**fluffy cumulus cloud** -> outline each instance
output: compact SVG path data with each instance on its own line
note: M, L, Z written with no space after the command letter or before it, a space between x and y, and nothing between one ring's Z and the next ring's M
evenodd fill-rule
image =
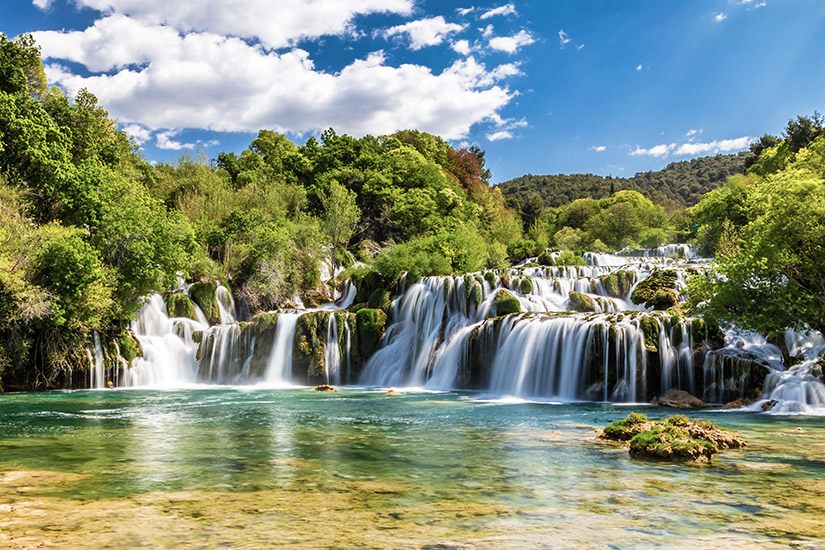
M524 30L522 30L515 35L507 37L496 37L490 38L488 43L491 49L506 52L512 54L516 52L523 47L531 44L535 42L535 40L529 32Z
M601 152L605 151L607 147L603 145L599 145L601 146L594 146L590 147L590 150L597 152Z
M714 14L714 17L715 21L720 22L726 19L727 15L722 12L718 12Z
M411 49L417 50L427 46L434 46L442 43L448 35L461 31L465 26L453 23L447 23L443 16L434 17L415 21L387 29L382 33L386 37L390 37L398 35L407 35L411 42Z
M319 69L308 52L296 45L300 40L332 34L356 33L352 21L358 15L379 12L410 15L413 0L283 0L274 11L270 2L255 0L207 0L174 2L155 0L76 0L77 4L102 11L101 17L86 29L66 32L46 31L34 33L42 49L49 78L71 93L88 87L139 143L153 139L158 148L177 149L195 146L176 139L178 129L255 132L263 127L301 135L331 127L355 135L387 133L404 128L416 128L456 140L467 136L472 126L484 122L496 127L500 111L518 93L509 89L505 80L521 74L518 63L484 65L470 54L477 48L464 39L452 43L451 47L465 57L440 70L410 63L389 63L384 52L363 53L336 72ZM465 27L435 16L398 26L389 35L408 35L413 48L442 42ZM492 48L511 53L535 40L524 30L514 36L490 39ZM64 63L78 63L88 70L82 75Z
M671 156L691 156L724 153L728 153L745 149L748 147L753 138L746 136L738 138L721 140L716 140L709 142L692 142L680 144L675 143L667 144L661 144L648 148L637 147L629 153L632 156L638 156L642 155L663 158Z
M303 39L311 39L329 35L339 35L353 31L352 23L355 16L377 13L387 13L409 15L414 8L414 0L316 0L309 2L305 0L278 0L276 6L269 0L73 0L77 5L94 9L106 14L122 14L148 25L166 25L184 33L203 32L258 39L267 49L288 47Z

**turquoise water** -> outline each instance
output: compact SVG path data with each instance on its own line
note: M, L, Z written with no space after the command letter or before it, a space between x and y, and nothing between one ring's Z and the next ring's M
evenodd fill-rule
M642 546L745 547L798 544L819 548L825 527L825 421L815 417L785 417L720 411L690 414L740 431L749 447L718 454L710 465L682 465L631 459L621 447L595 440L594 430L637 410L658 418L674 412L653 407L487 401L467 393L412 393L394 398L356 388L325 394L301 389L210 388L169 391L133 390L5 394L0 399L0 502L11 505L10 521L0 524L0 543L27 537L66 547L125 547L139 544L170 547L261 547L288 544L310 547L581 547L630 548Z

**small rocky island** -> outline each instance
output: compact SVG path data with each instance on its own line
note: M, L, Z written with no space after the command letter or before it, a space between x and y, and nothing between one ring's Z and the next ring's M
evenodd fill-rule
M721 450L744 447L746 443L737 432L720 427L710 422L696 419L690 421L686 415L674 415L662 420L649 420L646 415L633 412L626 418L609 424L598 437L604 440L624 442L629 446L630 456L636 458L646 458L663 459L678 462L707 462Z

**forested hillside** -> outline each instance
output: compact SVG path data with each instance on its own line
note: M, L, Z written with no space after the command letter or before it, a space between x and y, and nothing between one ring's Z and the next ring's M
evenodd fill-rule
M605 177L591 174L525 175L497 185L508 202L520 211L528 227L541 209L559 207L581 198L608 198L614 191L625 190L638 191L655 203L671 211L693 206L700 200L703 194L717 188L731 175L743 173L748 153L743 152L735 154L711 156L671 163L659 171L641 172L630 178Z

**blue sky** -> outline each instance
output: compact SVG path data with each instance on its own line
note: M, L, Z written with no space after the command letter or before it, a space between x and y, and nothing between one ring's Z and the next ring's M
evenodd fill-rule
M779 134L790 117L825 110L825 3L821 0L561 1L289 0L0 0L0 30L10 36L32 31L41 46L50 80L72 93L87 86L125 129L139 141L148 160L172 161L185 151L202 147L211 158L221 151L242 151L261 127L282 131L299 144L328 127L353 135L382 134L410 127L443 135L455 146L475 144L486 150L495 183L524 174L585 172L628 176L638 171L661 169L667 162L744 149L749 141L765 132Z

